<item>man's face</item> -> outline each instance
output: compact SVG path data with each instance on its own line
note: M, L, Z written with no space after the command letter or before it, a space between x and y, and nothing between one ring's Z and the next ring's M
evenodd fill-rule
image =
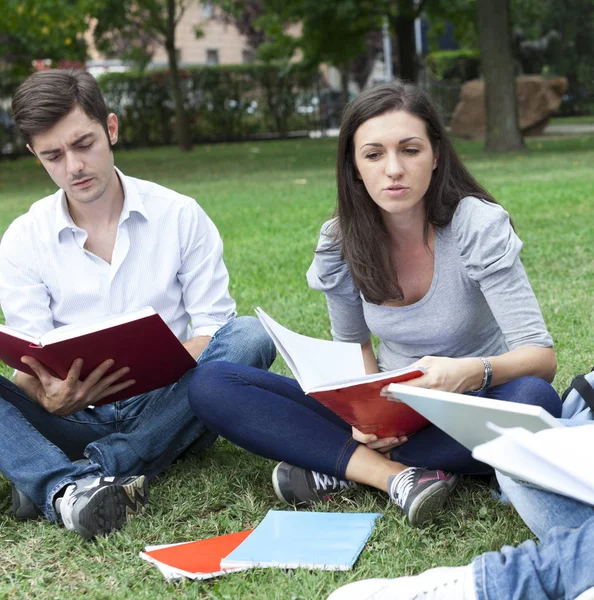
M90 203L101 198L117 179L114 169L113 154L108 141L113 144L117 141L118 123L116 114L109 114L107 123L109 135L109 141L105 131L101 124L87 116L80 107L76 106L70 113L59 121L49 130L33 137L31 150L37 156L55 184L65 191L69 202Z

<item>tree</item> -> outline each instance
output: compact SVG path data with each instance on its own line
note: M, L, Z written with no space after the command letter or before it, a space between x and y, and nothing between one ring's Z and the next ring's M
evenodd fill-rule
M485 82L485 89L487 124L485 147L486 151L503 151L520 150L524 148L523 138L518 123L516 93L509 0L477 0L476 8L482 69Z
M33 61L43 59L51 60L53 66L63 61L84 63L86 56L87 46L83 36L88 26L87 20L89 0L4 0L0 16L0 67L18 75L28 75L33 69Z
M96 20L94 35L97 47L107 55L113 54L121 44L125 44L127 40L135 39L144 40L146 51L150 51L151 43L161 43L166 49L171 79L171 90L175 107L177 143L182 151L192 150L191 136L188 117L185 109L181 78L175 46L175 29L181 19L190 0L103 0L96 5L93 15Z

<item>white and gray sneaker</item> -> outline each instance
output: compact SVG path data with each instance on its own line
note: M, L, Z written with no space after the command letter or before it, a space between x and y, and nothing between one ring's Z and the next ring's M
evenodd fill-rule
M444 505L447 498L456 486L458 479L457 475L439 470L432 470L413 467L409 467L400 473L389 478L388 483L388 493L392 501L398 505L407 516L410 524L414 526L420 526L433 520L436 515Z
M137 513L143 510L148 501L148 484L144 476L132 476L128 477L90 477L81 479L66 487L64 495L55 501L55 507L66 529L74 531L86 539L99 535L108 533L121 527Z
M332 496L343 491L356 487L356 483L345 480L340 480L335 477L291 465L285 462L277 463L272 475L272 481L275 493L280 500L288 504L297 506L302 505L310 505L330 500Z
M371 579L358 581L339 588L329 596L327 600L477 600L472 565L458 567L443 567L431 569L417 576L396 578L397 579Z

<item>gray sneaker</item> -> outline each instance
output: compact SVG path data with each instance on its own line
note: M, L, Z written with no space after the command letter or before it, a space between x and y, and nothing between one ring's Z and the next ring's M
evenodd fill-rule
M330 500L332 496L350 488L357 487L354 482L339 479L318 472L305 469L291 465L285 462L277 463L272 475L272 481L275 492L278 498L285 503L293 505L309 505Z
M56 501L56 510L60 516L66 529L72 530L87 539L119 529L138 512L142 511L148 500L148 484L144 476L131 476L129 477L90 477L81 479L68 486L63 496Z
M391 477L388 482L388 492L391 500L399 506L407 516L411 525L420 526L433 520L437 512L441 510L446 500L457 484L458 479L456 475L439 470L430 470L414 467L410 467L399 474Z
M15 519L20 520L38 519L42 514L41 510L35 505L31 499L22 492L13 484L11 484L12 513Z

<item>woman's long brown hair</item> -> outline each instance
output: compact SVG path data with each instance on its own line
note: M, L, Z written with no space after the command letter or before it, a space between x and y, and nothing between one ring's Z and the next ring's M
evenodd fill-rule
M450 222L461 199L467 196L476 196L489 201L495 202L485 189L474 179L463 165L455 152L437 112L423 90L415 85L407 83L388 83L368 89L347 105L344 112L338 141L337 174L338 200L335 214L338 218L334 232L336 243L341 245L342 256L348 265L355 285L369 302L379 304L392 300L403 300L403 295L392 258L390 238L381 215L381 211L369 195L362 181L357 178L354 154L354 135L360 125L371 118L396 110L403 110L419 118L424 122L433 151L439 158L437 167L433 172L430 184L425 196L424 236L427 243L430 225L437 229L446 226Z

